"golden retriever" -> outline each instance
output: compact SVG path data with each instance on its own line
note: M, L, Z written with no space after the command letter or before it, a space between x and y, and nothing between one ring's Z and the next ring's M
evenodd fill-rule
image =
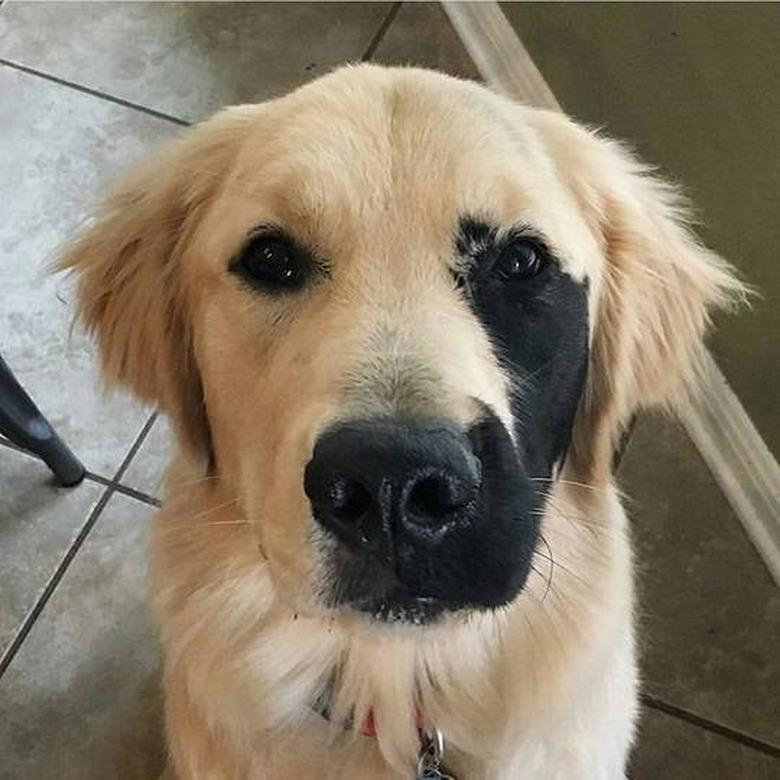
M165 411L175 427L178 443L153 544L153 589L162 634L169 770L177 778L247 779L456 777L462 780L623 778L637 713L631 557L625 517L611 473L612 451L636 409L665 403L695 387L709 309L729 303L742 290L727 264L701 246L689 232L679 196L620 146L554 113L514 104L483 87L429 71L360 65L342 68L277 100L227 109L188 132L124 181L61 262L78 274L81 316L97 338L105 376Z

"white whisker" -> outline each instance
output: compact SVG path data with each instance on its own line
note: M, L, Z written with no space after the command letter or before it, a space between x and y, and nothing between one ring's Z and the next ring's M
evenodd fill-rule
M196 514L191 517L192 521L209 515L220 510L238 503L238 498L234 498L216 506L210 508L202 512Z
M252 525L251 521L244 519L239 520L217 521L210 521L205 523L205 525L210 526L240 525Z

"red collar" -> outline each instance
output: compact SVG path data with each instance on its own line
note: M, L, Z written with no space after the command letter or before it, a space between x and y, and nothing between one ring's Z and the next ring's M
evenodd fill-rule
M329 721L332 720L330 706L330 689L329 689L313 703L312 707L316 712ZM377 727L373 709L371 709L361 723L359 729L361 734L368 737L377 737ZM416 714L416 728L421 735L428 730L428 725L423 712L417 707ZM354 728L354 720L350 718L342 723L346 731Z
M372 737L377 737L377 729L373 710L371 709L361 724L359 731L365 736ZM425 733L427 729L426 719L422 711L418 708L416 711L416 728L420 734Z

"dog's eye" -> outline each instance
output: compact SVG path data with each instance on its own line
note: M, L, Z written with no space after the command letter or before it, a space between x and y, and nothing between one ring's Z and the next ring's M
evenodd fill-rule
M546 255L542 247L536 242L527 238L519 238L512 241L501 250L493 266L495 273L503 280L516 280L527 279L537 275L544 267L547 261Z
M260 235L252 238L242 251L234 266L248 281L273 288L295 288L302 282L303 270L298 251L291 240L283 236L269 235Z

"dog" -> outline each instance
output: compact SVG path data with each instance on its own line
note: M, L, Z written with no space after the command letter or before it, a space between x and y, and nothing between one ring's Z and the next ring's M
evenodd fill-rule
M619 144L558 114L513 103L480 85L416 68L344 67L276 100L226 109L180 137L123 181L60 261L77 275L80 316L96 338L104 375L168 414L178 442L153 540L151 573L163 648L166 725L171 777L233 779L457 777L461 780L622 779L637 720L637 673L633 619L632 560L625 516L610 468L616 446L637 410L672 404L695 392L710 312L738 300L743 289L728 264L698 243L687 225L683 198Z

